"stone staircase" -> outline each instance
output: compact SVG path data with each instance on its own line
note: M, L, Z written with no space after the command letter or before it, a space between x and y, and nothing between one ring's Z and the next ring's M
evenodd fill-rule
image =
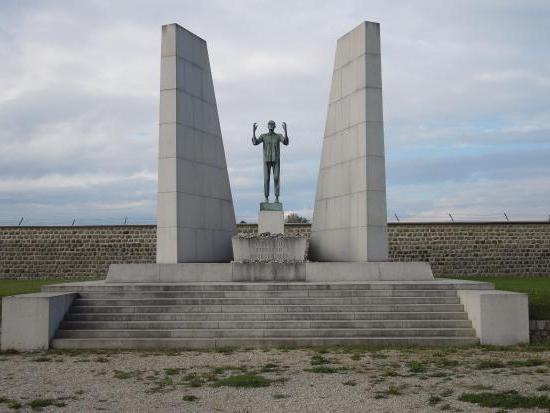
M57 332L52 344L53 348L200 348L359 345L383 346L392 345L469 345L478 343L474 329L457 295L455 283L430 282L308 283L205 283L167 284L93 284L78 286L62 285L44 287L48 291L76 291L78 295Z

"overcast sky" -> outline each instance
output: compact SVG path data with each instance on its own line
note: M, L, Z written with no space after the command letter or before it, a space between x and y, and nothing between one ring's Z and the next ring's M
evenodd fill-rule
M484 1L317 1L182 1L99 0L49 1L0 0L0 224L13 224L23 215L28 223L117 222L127 215L129 222L154 222L156 202L158 118L161 25L176 22L207 40L237 219L255 220L263 192L261 149L250 144L252 122L259 122L262 129L268 119L288 123L290 146L282 148L281 197L286 210L311 216L315 191L336 39L364 20L381 22L388 216L442 219L450 212L463 219L502 219L504 210L513 219L548 219L550 210L550 0Z

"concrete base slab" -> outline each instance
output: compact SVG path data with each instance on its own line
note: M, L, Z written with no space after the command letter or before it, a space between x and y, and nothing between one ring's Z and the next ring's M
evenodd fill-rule
M233 263L233 281L306 281L306 267L305 263Z
M274 237L270 236L258 236L250 237L234 236L232 239L234 261L243 263L252 262L304 262L306 251L306 237L298 237L279 235Z
M319 263L309 262L289 264L283 263L235 263L191 263L169 264L111 264L107 278L108 283L147 283L208 282L276 281L317 282L362 281L429 281L434 279L429 263L413 262L406 263L400 262L346 262Z
M52 339L60 323L69 309L76 294L72 292L44 292L32 294L24 294L2 298L2 321L1 350L34 351L47 350Z

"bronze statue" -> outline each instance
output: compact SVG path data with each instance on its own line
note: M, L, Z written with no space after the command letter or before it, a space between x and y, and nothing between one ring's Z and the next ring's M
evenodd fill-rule
M253 145L257 145L263 143L264 182L264 188L265 202L268 203L270 191L270 180L271 170L273 170L275 202L279 204L280 185L279 181L280 169L280 142L288 146L289 140L287 133L287 127L285 122L282 123L282 127L284 132L284 136L275 132L276 125L274 121L270 120L267 125L269 132L261 135L257 139L256 136L257 124L253 123L253 134L252 141Z

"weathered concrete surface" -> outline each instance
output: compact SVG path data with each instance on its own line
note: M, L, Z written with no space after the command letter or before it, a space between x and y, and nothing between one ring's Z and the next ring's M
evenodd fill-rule
M339 281L343 282L348 281L429 281L434 279L429 263L415 262L401 263L393 262L309 262L306 264L307 270L307 281Z
M233 265L233 281L241 282L246 281L306 281L306 265L303 263L241 263L235 262Z
M386 222L385 166L383 125L380 42L380 27L378 23L364 22L338 40L318 179L310 242L310 259L314 261L386 261L388 257Z
M481 344L494 345L511 345L525 343L529 343L529 329L528 298L527 294L496 290L459 290L458 294L472 323Z
M177 264L113 264L110 266L106 281L108 283L140 283L163 282L167 283L212 281L221 282L227 282L232 281L232 268L231 263L181 263Z
M284 234L284 211L264 211L260 210L258 218L258 234L266 233L279 234Z
M233 204L206 42L177 24L162 26L162 40L159 147L157 226L157 263L197 262L229 262L232 257L231 238L236 232Z
M235 263L190 263L168 264L114 264L110 266L107 283L144 283L219 282L242 281L301 281L312 282L383 281L430 281L434 279L429 264L425 263L371 262L341 263L321 263L307 262L287 264L283 263ZM282 274L288 270L289 274Z
M300 237L281 236L273 237L269 237L261 236L251 237L233 236L232 241L233 247L234 261L239 262L286 262L290 261L295 262L302 262L305 260L306 248L306 237Z
M35 351L48 349L50 342L76 295L71 292L43 292L41 293L27 294L4 297L2 301L2 321L1 350Z

